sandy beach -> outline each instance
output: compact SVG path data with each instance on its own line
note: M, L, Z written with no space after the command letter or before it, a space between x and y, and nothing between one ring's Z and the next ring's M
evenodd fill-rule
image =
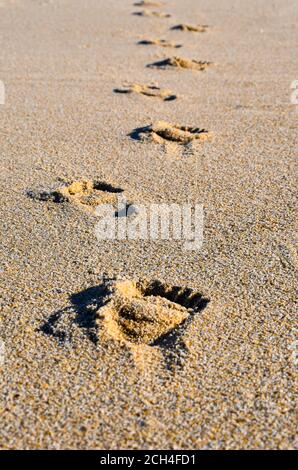
M296 0L173 0L143 3L132 0L0 0L0 153L0 213L0 449L297 449L297 381L298 359L297 313L297 128L298 121L297 68L298 12ZM139 205L198 205L203 208L203 245L198 249L186 249L183 239L99 239L96 229L104 205L115 208L114 221L136 221ZM133 214L116 209L120 196L125 199Z

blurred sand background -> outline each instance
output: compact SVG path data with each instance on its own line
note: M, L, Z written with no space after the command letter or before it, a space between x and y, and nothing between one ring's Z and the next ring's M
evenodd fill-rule
M131 14L139 9L131 0L0 0L0 78L6 87L6 103L0 106L1 195L0 336L6 347L5 361L0 370L0 448L5 449L125 449L252 449L297 448L295 405L297 331L294 324L295 274L297 268L295 195L297 188L297 105L291 104L291 82L297 78L297 4L295 0L170 0L159 10L173 15L168 18L142 17ZM74 311L61 313L60 326L67 338L63 343L50 327L56 320L55 313L86 299L86 290L98 285L104 272L111 276L156 278L174 284L193 287L211 299L207 307L195 317L182 336L187 348L169 368L159 347L141 346L137 360L130 347L116 340L92 343L87 326L77 321ZM53 188L61 181L88 179L108 181L136 195L139 202L201 202L205 208L204 244L200 252L184 251L178 242L98 242L94 232L96 218L74 205L35 201L26 196L28 190ZM127 134L160 119L183 125L203 127L214 133L213 139L198 146L193 154L166 151L158 144L135 141ZM176 93L179 99L169 102L136 94L124 95L112 92L126 82L155 83ZM203 72L175 69L151 69L145 65L174 55L213 62L217 65ZM136 45L140 39L163 38L183 44L181 49ZM180 32L169 28L178 23L207 24L213 27L206 33Z

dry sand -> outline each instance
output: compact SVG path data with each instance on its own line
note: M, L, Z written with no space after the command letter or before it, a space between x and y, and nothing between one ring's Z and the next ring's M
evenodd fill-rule
M1 291L0 336L5 344L5 360L0 371L0 448L5 449L125 449L250 449L297 448L295 412L297 330L295 326L295 274L297 266L295 206L298 108L290 102L290 83L297 78L297 2L293 0L189 0L165 2L157 11L171 14L169 18L132 15L139 9L132 0L0 0L1 75L6 88L6 104L0 106L1 176L1 254L0 273ZM28 197L33 192L52 191L75 182L89 182L88 197L95 181L105 182L132 195L140 202L202 202L205 211L204 244L199 252L183 250L181 242L99 242L95 235L95 216L68 197L66 202ZM174 147L128 137L135 130L160 121L212 131L213 139L198 143L188 155L179 144ZM136 42L141 38L161 38L182 44L180 57L217 64L204 71L146 67L171 56L171 50L155 46L139 47ZM114 291L107 297L114 307L103 311L102 300L106 298L107 278L127 278L131 290L139 279L160 280L161 290L121 297ZM112 91L125 83L154 84L162 89L172 90L179 98L170 102L138 93L119 94ZM210 25L207 33L170 29L178 24ZM190 289L206 302L191 312ZM166 337L170 326L175 327L172 337Z

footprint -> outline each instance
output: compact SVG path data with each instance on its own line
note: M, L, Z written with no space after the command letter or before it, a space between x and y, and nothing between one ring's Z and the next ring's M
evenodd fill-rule
M179 24L174 26L170 29L175 30L185 31L194 32L198 32L203 33L201 32L205 32L211 27L208 25L197 25L183 24Z
M118 195L124 192L124 190L113 186L105 182L85 180L80 181L74 181L70 183L51 191L28 191L27 194L31 199L42 201L51 201L55 203L73 203L91 212L95 213L96 207L102 204L109 204L116 205L118 201Z
M134 3L134 6L147 7L160 7L164 5L165 4L161 2L157 2L148 0L144 0Z
M169 67L176 67L186 69L190 69L199 71L203 71L214 64L212 62L192 60L191 59L187 59L175 56L175 57L165 59L148 65L147 67L152 68L160 68L165 69Z
M163 47L181 48L182 46L182 44L178 44L172 41L170 41L163 39L154 39L152 40L141 40L137 43L140 45L157 45Z
M140 280L138 281L110 281L107 290L107 295L102 305L97 312L97 322L102 324L104 332L116 339L131 344L143 344L155 347L167 335L172 334L184 324L188 318L205 307L208 302L201 294L189 288L164 284L159 281L152 281Z
M60 343L71 342L81 339L81 333L97 346L99 342L103 345L111 341L116 341L127 347L131 352L137 367L146 368L149 358L149 365L152 358L163 356L165 367L170 371L183 364L189 348L184 339L187 330L196 315L200 313L209 303L209 299L205 297L199 292L187 287L169 285L156 280L120 280L110 279L104 275L102 284L90 287L70 296L70 304L62 309L54 312L50 316L40 327L40 332L57 339Z
M116 89L114 89L114 92L119 93L126 93L124 94L135 93L142 94L146 96L152 97L156 97L161 98L165 101L170 101L174 100L178 97L177 96L173 94L171 90L166 89L162 89L155 85L144 85L136 83L130 85L128 85L122 88Z
M147 17L152 17L167 18L171 17L171 15L167 13L163 12L160 12L148 10L142 10L144 11L137 12L133 12L133 15Z
M202 142L210 138L212 135L210 132L204 129L173 124L168 123L164 121L157 121L151 125L143 128L135 129L130 135L130 137L136 140L151 140L158 143L163 144L168 142L172 142L185 145L189 144L194 141Z

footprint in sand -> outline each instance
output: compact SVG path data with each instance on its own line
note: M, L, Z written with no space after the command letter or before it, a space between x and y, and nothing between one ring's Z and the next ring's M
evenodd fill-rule
M203 309L208 304L208 299L204 298L202 294L186 287L168 285L156 280L152 281L139 280L137 281L110 281L107 286L107 294L103 302L103 306L97 310L97 322L101 324L105 333L117 340L132 344L144 344L152 346L158 345L160 340L164 340L166 336L172 334L196 313Z
M144 11L133 12L132 14L137 16L148 17L168 18L172 16L171 15L167 13L148 10L142 10Z
M164 5L164 3L160 2L156 2L148 0L143 0L134 3L134 6L147 7L160 7Z
M175 67L183 69L189 69L193 70L202 71L206 70L210 66L214 65L212 62L204 61L193 60L179 57L175 57L169 58L159 61L147 65L147 67L152 68L156 68L167 69L165 68Z
M115 341L127 347L131 351L136 365L143 369L152 358L163 356L166 368L170 371L182 365L189 350L190 344L185 342L185 335L195 316L201 312L209 303L209 299L199 292L184 286L175 286L163 283L157 280L124 280L110 279L104 276L103 283L89 288L70 296L70 305L52 314L45 323L41 324L40 331L44 334L54 337L62 343L66 341L74 341L78 334L82 333L95 344Z
M28 191L27 194L30 198L40 201L51 201L55 203L70 203L75 204L84 209L95 214L97 206L103 204L110 204L116 207L118 202L118 195L124 192L122 188L115 187L105 182L97 181L83 180L81 181L74 181L71 183L50 191Z
M182 44L177 44L176 42L170 41L163 39L143 39L145 40L141 40L136 44L141 45L157 45L163 47L181 48L182 46Z
M136 93L151 97L157 97L162 99L165 101L173 101L178 97L170 90L166 89L162 89L155 85L144 85L135 83L133 84L124 86L123 88L114 89L114 92L127 94Z
M162 144L169 142L185 145L189 144L195 141L202 142L207 140L211 138L212 134L208 131L204 129L194 127L182 126L175 124L171 124L164 121L157 121L151 125L146 127L135 129L129 136L135 140L141 140L146 141L150 140Z
M179 24L172 27L171 30L176 30L192 32L198 32L200 33L205 32L211 27L208 25L197 25L183 24Z

